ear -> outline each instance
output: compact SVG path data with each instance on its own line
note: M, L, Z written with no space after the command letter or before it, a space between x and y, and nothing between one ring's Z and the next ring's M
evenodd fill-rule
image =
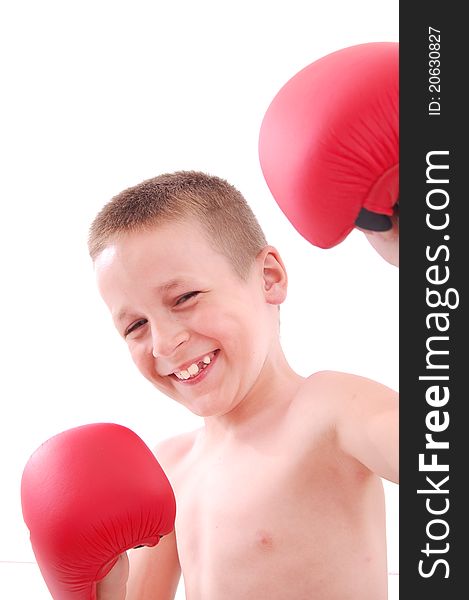
M267 303L275 305L279 305L284 302L287 292L288 280L286 270L282 260L277 250L271 246L265 246L257 256L256 260L262 273L262 281L264 297Z

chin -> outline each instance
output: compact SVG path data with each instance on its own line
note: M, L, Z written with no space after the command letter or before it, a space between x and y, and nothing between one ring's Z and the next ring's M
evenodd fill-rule
M234 407L233 404L228 404L225 402L221 403L219 397L213 400L209 397L196 397L192 399L178 398L177 401L197 416L204 418L222 417L232 411Z
M178 401L195 415L203 418L218 417L222 416L230 410L220 410L220 407L208 406L201 405L196 402L192 404L188 404L187 402Z

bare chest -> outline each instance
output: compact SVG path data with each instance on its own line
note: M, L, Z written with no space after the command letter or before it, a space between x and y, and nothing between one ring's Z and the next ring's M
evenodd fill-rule
M296 589L296 598L311 598L311 588L323 579L334 580L336 567L345 568L337 563L345 549L353 546L363 520L363 503L358 497L365 492L359 475L347 469L324 447L317 447L317 457L295 451L294 445L268 452L268 447L247 446L232 454L225 453L188 464L177 479L175 489L178 509L176 524L178 550L187 590L193 590L193 598L242 597L248 599L254 597L286 598L279 593L287 581Z

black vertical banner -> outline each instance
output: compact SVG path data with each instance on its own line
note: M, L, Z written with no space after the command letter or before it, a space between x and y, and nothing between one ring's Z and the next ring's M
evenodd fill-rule
M467 303L467 280L469 276L469 198L465 183L469 174L467 86L469 58L467 25L462 15L463 3L431 1L419 5L402 2L400 8L400 356L400 385L401 407L400 440L401 475L400 486L400 598L420 597L426 600L466 597L469 568L466 564L469 503L464 493L469 455L469 421L467 416L469 364L466 339L469 335Z

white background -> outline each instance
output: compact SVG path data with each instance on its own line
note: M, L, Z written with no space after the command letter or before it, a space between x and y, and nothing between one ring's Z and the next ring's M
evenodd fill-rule
M23 466L37 446L55 433L87 422L112 421L131 427L151 446L164 437L199 426L199 419L161 395L137 373L97 293L86 247L88 225L105 202L124 188L162 172L184 169L200 169L228 179L245 195L263 227L269 242L279 249L289 273L290 291L281 313L283 346L289 361L304 376L323 368L358 373L398 389L398 270L381 260L359 232L353 232L341 245L328 251L312 247L294 230L275 204L263 179L257 155L258 132L265 109L282 85L304 66L330 52L361 42L398 40L398 0L258 1L88 1L19 0L2 4L0 11L1 97L1 284L0 569L4 598L50 598L37 570L21 514L19 487ZM398 487L387 482L389 572L398 572ZM391 598L397 598L397 576L390 576Z

